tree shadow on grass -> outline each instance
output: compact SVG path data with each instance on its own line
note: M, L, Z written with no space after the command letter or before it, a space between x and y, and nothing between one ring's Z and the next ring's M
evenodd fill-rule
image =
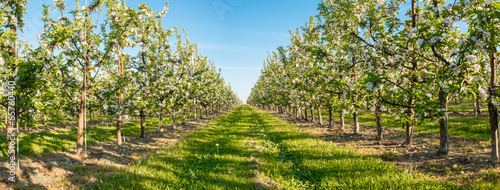
M273 165L265 169L280 179L287 179L294 188L329 189L415 189L435 188L438 189L457 188L453 185L423 178L404 172L404 169L398 168L394 164L385 163L373 158L359 155L336 145L297 131L295 127L268 127L272 123L279 123L278 119L261 121L267 129L267 139L278 145L278 154L265 154L261 157ZM363 135L356 135L355 138L371 138ZM350 139L346 141L354 141L357 139Z
M150 135L146 138L139 138L140 127L138 127L138 122L126 123L123 128L127 135L127 141L121 146L117 146L111 141L116 132L110 127L96 127L88 130L88 141L89 145L88 150L89 156L83 162L76 158L74 150L76 138L76 129L26 134L20 137L21 167L21 173L17 175L22 179L22 183L12 184L7 184L7 176L2 175L2 182L0 182L0 186L13 187L16 189L54 189L81 188L98 182L101 177L111 174L115 170L141 158L147 157L163 147L166 142L175 142L179 137L178 130L171 129L171 124L164 133L154 131L159 123L157 119L154 121L148 121L147 125L147 130ZM199 126L189 122L182 126L182 129L188 131L196 130ZM110 137L97 140L93 140L92 136L105 136L112 136ZM2 148L4 158L7 153L6 149ZM0 171L5 171L8 169L2 166ZM59 181L53 179L57 177L62 177ZM101 143L97 141L105 141L108 143ZM47 182L54 183L56 184L48 184ZM97 144L101 146L94 146Z

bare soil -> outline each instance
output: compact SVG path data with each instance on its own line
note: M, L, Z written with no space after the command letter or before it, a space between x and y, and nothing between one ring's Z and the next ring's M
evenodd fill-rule
M21 170L15 175L19 178L16 184L8 183L7 179L8 175L6 172L1 173L0 189L43 189L41 190L56 189L66 190L75 189L80 189L95 183L115 170L122 168L128 167L137 161L160 153L160 150L173 146L183 137L188 135L207 124L213 118L218 116L224 113L220 113L195 121L186 122L173 128L173 125L164 126L164 131L148 131L145 138L140 138L139 134L129 136L121 146L116 146L116 140L107 142L98 143L88 147L88 155L86 159L82 161L75 156L75 150L63 152L59 152L47 154L42 154L28 158L21 159ZM7 171L7 164L5 161L0 167L1 171ZM53 130L62 128L61 126L49 127Z

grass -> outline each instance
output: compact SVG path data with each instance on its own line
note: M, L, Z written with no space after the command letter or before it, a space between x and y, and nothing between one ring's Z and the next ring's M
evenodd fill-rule
M141 161L128 168L114 171L87 189L253 189L257 187L256 182L272 188L289 189L452 189L458 188L449 183L445 183L423 177L418 174L412 174L389 163L383 162L379 159L362 156L331 143L321 140L300 132L294 127L268 114L249 106L241 106L212 121L205 127L184 138L172 148L164 150L158 155Z
M68 118L63 119L53 118L48 117L47 120L47 124L48 126L61 125L74 125L77 123L76 118L72 120ZM114 119L116 119L116 116L108 115L100 115L94 114L92 118L92 121L89 115L87 115L87 122L92 122L98 121L102 119L104 121L108 121ZM27 123L27 127L30 128L45 127L45 122L43 117L44 116L40 117L34 121ZM19 122L19 127L24 129L25 122L24 124L24 120ZM0 130L1 128L5 129L5 122L0 122ZM3 111L0 118L5 120L5 114Z
M455 136L461 136L473 140L489 141L491 138L490 134L489 117L455 117L449 117L448 124L449 134ZM419 131L425 133L439 134L439 122L436 122L437 117L433 120L426 120L423 122L415 125L414 129ZM392 128L403 128L402 122L398 122L397 117L387 114L382 114L382 126ZM366 113L358 112L358 118L360 123L368 124L376 127L376 121L374 116ZM352 115L346 115L345 118L346 123L353 123ZM328 113L326 110L322 110L322 116L325 122L328 118ZM334 112L333 116L335 121L339 121L340 115L338 112ZM456 109L462 111L462 108L457 107ZM469 109L469 106L464 108ZM485 111L483 107L483 111Z
M36 155L43 153L50 153L70 150L76 147L77 133L76 127L71 129L64 129L52 131L46 131L26 134L20 133L19 137L20 158ZM88 146L99 142L103 142L112 140L116 140L116 124L111 124L109 125L100 125L87 128L87 140ZM140 132L140 120L125 123L122 129L123 134L127 137L141 133ZM157 118L146 119L146 131L148 132L157 128L159 119ZM8 143L2 143L0 146L0 160L7 160L8 156ZM163 117L163 123L166 124L172 123L172 117ZM0 142L7 142L7 138L6 135L0 135Z

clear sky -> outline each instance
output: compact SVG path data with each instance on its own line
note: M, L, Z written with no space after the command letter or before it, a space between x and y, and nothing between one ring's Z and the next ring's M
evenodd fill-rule
M279 46L286 46L290 44L289 30L302 26L308 21L310 16L318 13L317 6L322 0L169 0L169 11L162 21L168 29L178 26L184 25L191 42L198 44L199 53L214 61L217 68L222 68L222 75L226 82L230 83L233 89L244 102L248 96L253 85L257 80L268 51L274 51ZM36 36L41 33L43 26L41 20L43 4L53 5L53 0L31 0L27 5L27 14L25 18L26 24L20 38L32 43L37 41ZM147 3L154 11L161 11L166 1L160 0L126 0L127 7L137 8L140 3ZM74 9L74 0L66 0L69 9ZM80 5L84 4L86 0L80 0ZM170 42L176 42L173 37Z

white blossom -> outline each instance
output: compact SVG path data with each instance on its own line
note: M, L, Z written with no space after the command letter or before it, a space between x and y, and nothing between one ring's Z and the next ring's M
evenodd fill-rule
M467 58L469 62L473 63L477 61L477 57L474 55L469 55Z
M368 91L372 91L372 90L374 86L375 85L371 82L367 82L369 83L366 83L366 87Z

